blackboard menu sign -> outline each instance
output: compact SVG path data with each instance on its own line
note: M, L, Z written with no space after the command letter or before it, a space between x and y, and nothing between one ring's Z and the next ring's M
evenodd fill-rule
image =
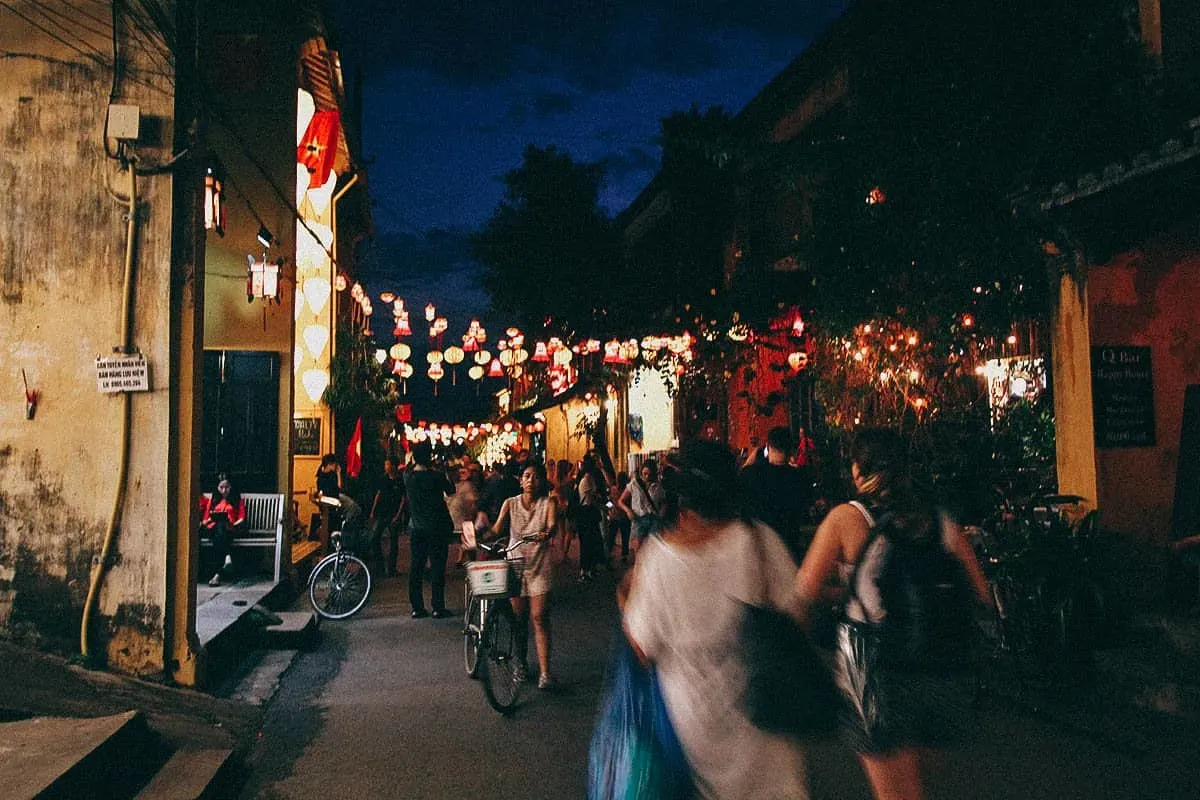
M321 433L321 418L293 418L293 424L295 439L295 455L320 455Z
M1148 447L1156 444L1151 348L1130 346L1092 347L1091 354L1092 364L1095 441L1098 448Z

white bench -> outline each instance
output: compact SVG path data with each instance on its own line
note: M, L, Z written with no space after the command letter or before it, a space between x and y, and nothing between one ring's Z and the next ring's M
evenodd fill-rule
M246 493L241 495L246 507L246 526L243 532L230 538L230 547L257 548L273 548L273 564L274 580L277 584L281 580L284 536L283 524L284 514L284 498L283 494L265 493ZM211 546L211 540L201 536L201 546ZM211 493L205 493L205 497L211 501Z

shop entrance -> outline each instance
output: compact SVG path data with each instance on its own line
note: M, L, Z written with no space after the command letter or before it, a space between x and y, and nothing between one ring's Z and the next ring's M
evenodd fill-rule
M279 354L271 352L212 350L204 352L204 384L202 443L200 474L202 490L209 491L215 484L218 473L228 474L234 486L244 493L278 492L279 386Z

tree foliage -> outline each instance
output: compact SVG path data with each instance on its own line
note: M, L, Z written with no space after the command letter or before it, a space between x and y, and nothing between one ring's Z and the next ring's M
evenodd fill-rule
M618 263L614 231L598 202L604 172L601 164L579 163L553 146L541 148L531 145L525 150L522 165L505 174L506 195L481 231L472 238L473 253L485 266L483 283L498 309L517 316L527 330L568 334L576 330L590 331L603 324L612 298L613 270Z

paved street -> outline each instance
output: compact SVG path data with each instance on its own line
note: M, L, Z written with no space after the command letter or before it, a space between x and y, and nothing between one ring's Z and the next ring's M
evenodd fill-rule
M614 577L606 576L589 585L570 584L556 596L554 669L562 687L552 694L530 688L519 712L506 719L489 709L479 686L462 673L459 620L410 619L402 579L385 580L361 617L339 624L323 623L320 647L299 657L270 706L253 761L245 798L307 798L329 795L371 798L448 798L492 796L535 799L584 797L587 746L599 697L608 644L615 628ZM969 720L974 734L956 748L937 755L930 797L951 799L1030 800L1057 798L1182 799L1200 797L1200 740L1194 726L1176 719L1135 713L1034 715L999 699ZM814 798L860 800L869 796L855 760L842 747L831 743L812 749L810 760ZM453 579L451 597L461 598L461 578Z

